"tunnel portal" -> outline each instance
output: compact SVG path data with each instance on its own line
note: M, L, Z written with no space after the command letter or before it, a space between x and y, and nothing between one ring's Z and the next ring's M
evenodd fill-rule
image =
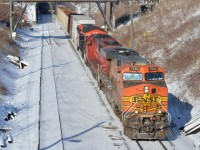
M37 8L36 6L37 12L37 14L49 14L50 13L49 9L50 11L50 6L48 2L40 2L42 3L37 3Z

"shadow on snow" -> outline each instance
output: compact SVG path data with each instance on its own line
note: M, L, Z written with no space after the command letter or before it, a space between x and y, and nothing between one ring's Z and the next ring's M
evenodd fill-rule
M93 126L92 127L81 132L72 136L61 139L50 145L44 148L39 149L42 150L46 150L50 148L51 148L63 140L64 141L74 142L77 143L82 141L80 140L74 140L73 138L79 137L80 136L96 128L100 127L101 123L102 124L106 122L104 121L102 122L101 122Z
M191 120L191 111L193 107L190 103L187 102L180 99L171 93L168 94L169 98L169 105L168 110L171 116L171 125L168 138L171 141L176 140L181 133L183 128L185 124Z
M67 39L70 37L65 35L63 36L51 36L53 35L47 36L35 36L27 34L26 31L20 30L20 35L24 36L24 38L31 38L33 39L28 39L28 41L32 40L43 39L47 39L51 38L58 39Z

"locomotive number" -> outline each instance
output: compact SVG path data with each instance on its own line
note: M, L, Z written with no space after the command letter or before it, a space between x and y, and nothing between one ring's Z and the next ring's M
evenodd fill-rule
M157 102L158 98L159 97L150 97L152 98L146 97L134 97L133 100L134 103L139 102L146 103Z

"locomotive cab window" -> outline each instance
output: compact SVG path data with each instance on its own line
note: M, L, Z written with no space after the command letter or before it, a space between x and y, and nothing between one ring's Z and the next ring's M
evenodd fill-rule
M140 73L124 73L123 76L123 80L132 81L141 81L142 79L142 74Z
M164 74L161 72L152 72L150 73L146 73L145 76L145 80L147 81L151 81L154 80L152 81L159 80L163 80L164 78Z

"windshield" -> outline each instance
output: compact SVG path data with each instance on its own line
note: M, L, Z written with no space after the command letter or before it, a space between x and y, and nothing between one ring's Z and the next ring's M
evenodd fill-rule
M123 80L142 80L142 74L140 73L124 73L123 76Z
M155 72L151 73L146 73L145 75L145 79L146 81L153 80L163 80L164 78L164 76L162 72Z

